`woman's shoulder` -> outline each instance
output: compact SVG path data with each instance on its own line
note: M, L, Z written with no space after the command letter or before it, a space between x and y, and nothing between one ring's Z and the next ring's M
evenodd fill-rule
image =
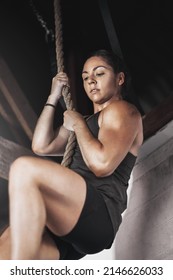
M129 130L129 133L134 132L136 136L133 147L133 153L137 155L137 148L142 144L143 140L143 128L142 117L136 106L126 101L123 100L117 101L113 102L106 107L104 109L102 113L102 119L101 117L100 128L102 124L102 126L106 126L111 127L116 130L120 128L120 131L125 130L127 134Z
M112 115L112 117L119 117L117 116L124 117L130 117L134 118L141 119L141 115L139 111L135 105L128 102L124 100L116 100L118 101L114 101L108 105L108 106L104 108L103 113L103 115Z

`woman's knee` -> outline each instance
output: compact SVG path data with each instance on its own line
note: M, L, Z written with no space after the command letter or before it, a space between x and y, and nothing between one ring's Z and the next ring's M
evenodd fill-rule
M20 156L22 157L18 157L12 164L11 163L10 170L9 174L10 176L15 174L18 173L22 173L20 172L25 171L26 174L27 169L29 166L31 162L32 157L26 156Z
M27 180L28 180L28 176L31 180L32 178L32 169L33 171L32 164L32 157L26 156L22 156L18 158L11 164L9 172L9 187L11 188L12 184L14 188L15 184L16 186L20 187L21 183L22 183Z

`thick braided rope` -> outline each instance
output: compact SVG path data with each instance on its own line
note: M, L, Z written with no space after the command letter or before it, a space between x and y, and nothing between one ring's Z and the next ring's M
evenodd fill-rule
M61 13L60 0L54 0L54 10L55 26L55 30L56 54L57 66L58 72L59 72L64 70L63 45L62 28ZM62 160L61 165L68 167L70 165L74 151L74 149L76 142L75 132L70 132L64 155ZM69 87L65 87L62 94L66 105L66 108L70 110L75 110L71 96Z

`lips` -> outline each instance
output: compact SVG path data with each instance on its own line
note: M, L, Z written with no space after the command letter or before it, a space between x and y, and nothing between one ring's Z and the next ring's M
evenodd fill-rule
M95 88L93 89L91 89L90 93L95 93L99 90Z

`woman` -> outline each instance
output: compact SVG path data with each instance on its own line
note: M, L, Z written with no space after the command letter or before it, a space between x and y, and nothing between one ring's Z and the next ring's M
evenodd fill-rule
M41 156L63 155L66 146L70 131L74 131L77 141L71 165L67 168L55 162L38 157L20 157L11 166L9 177L10 221L10 227L1 238L1 258L12 259L79 259L88 254L96 253L111 246L121 222L121 213L126 209L127 197L126 192L130 175L143 139L143 133L141 116L135 106L123 100L122 93L126 78L122 61L110 52L103 50L99 50L89 56L84 64L82 74L83 84L87 95L93 104L94 114L86 120L82 115L75 111L65 110L63 125L54 132L53 127L55 108L61 96L62 88L68 85L68 76L64 73L60 72L53 78L51 91L46 104L38 120L33 137L32 148L35 153Z

